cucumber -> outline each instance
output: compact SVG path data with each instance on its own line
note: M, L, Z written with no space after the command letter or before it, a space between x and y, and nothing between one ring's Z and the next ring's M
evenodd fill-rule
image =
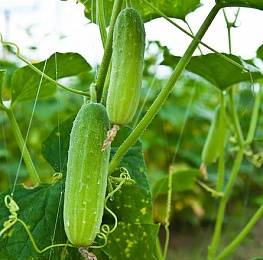
M118 16L114 27L113 40L112 67L106 105L107 110L111 123L117 125L124 125L130 122L135 114L139 103L140 95L140 91L142 80L145 43L145 31L143 22L138 12L132 8L126 8L120 12Z
M218 106L215 111L215 115L211 124L209 131L202 153L202 162L206 165L208 165L216 161L220 154L222 146L224 146L226 131L226 122L225 107Z
M109 147L102 152L102 144L107 135L109 127L109 121L105 107L103 105L95 103L89 103L82 106L74 121L70 136L70 142L68 156L66 181L65 185L64 206L64 225L67 236L69 240L74 246L83 247L87 247L91 245L100 230L104 208L104 201L106 192L108 167L110 152Z

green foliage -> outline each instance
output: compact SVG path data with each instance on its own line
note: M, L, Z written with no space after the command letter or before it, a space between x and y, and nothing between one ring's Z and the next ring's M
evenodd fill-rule
M63 227L62 209L63 203L63 196L62 198L64 187L63 183L59 183L52 185L43 185L34 189L25 189L22 185L15 188L14 199L19 206L18 217L21 219L27 224L31 231L37 244L41 249L54 243L66 242L66 238ZM42 255L40 255L34 250L26 232L20 223L16 223L11 229L5 238L0 237L0 255L3 260L12 259L18 259L18 260L34 258L35 259L49 259L49 255L50 253L53 259L60 259L60 255L62 251L62 248L54 249L50 252L47 252ZM0 205L1 209L0 214L0 225L2 228L3 222L7 220L10 213L9 212L4 203L4 197L11 192L9 191L5 193L1 193L0 198Z
M66 173L67 169L68 147L69 149L69 137L72 127L74 119L77 115L74 115L62 123L52 131L45 141L42 144L42 153L44 157L50 164L54 169L57 172Z
M178 18L184 20L187 14L193 11L201 5L199 0L187 0L183 1L179 0L174 1L170 0L165 2L158 0L150 1L150 3L157 7L157 8L168 16ZM137 0L132 2L132 6L139 11L142 16L144 21L146 22L161 16L155 11L145 2L141 0ZM88 18L94 22L95 22L96 12L96 8L92 1L81 0L80 2L85 4L85 13ZM108 0L104 2L104 10L106 23L109 24L113 4L114 0Z
M248 73L243 71L216 54L206 54L208 55L196 56L192 57L189 63L186 68L187 70L196 74L202 77L218 88L222 90L226 89L232 85L238 83L246 81L251 81L252 76L254 80L263 78L263 75L259 68L249 65L250 61L244 61L239 57L233 55L227 54L223 54L243 66L248 66L254 70L250 73ZM181 57L171 55L167 48L164 52L164 59L162 63L164 65L175 67L179 61Z
M216 2L221 4L225 6L229 6L244 7L256 8L257 9L263 10L263 4L261 0L217 0Z
M122 171L128 171L135 183L127 183L107 202L107 206L115 213L118 219L117 229L109 235L105 248L92 250L100 260L117 259L157 259L156 240L160 226L153 224L154 219L166 224L176 213L176 221L195 224L214 221L215 217L213 210L215 202L205 191L195 184L200 174L198 168L201 161L201 152L213 114L214 109L219 102L219 91L211 87L213 85L228 94L228 87L235 92L234 103L237 115L227 107L227 121L230 131L225 153L225 167L226 171L224 183L229 187L235 185L231 201L232 205L243 205L244 200L251 206L262 203L262 175L255 165L255 156L262 154L262 116L259 120L254 140L245 147L248 160L242 162L238 178L230 176L231 169L236 152L240 148L237 142L235 116L240 119L240 127L244 134L249 131L254 98L252 83L262 81L262 73L251 60L244 61L238 56L222 54L235 62L229 62L216 53L193 57L187 67L187 71L182 75L165 104L161 94L158 110L162 106L159 114L152 121L153 113L148 118L148 123L152 120L151 128L145 132L140 141L131 146L110 178L113 189L117 186L117 179ZM70 135L73 120L82 100L57 90L55 99L56 85L42 78L28 66L17 69L15 64L1 61L0 66L8 71L3 90L0 84L0 91L5 101L11 99L17 110L24 112L16 115L23 134L28 130L28 120L31 114L33 101L37 101L33 125L26 141L35 164L45 184L33 189L26 189L22 186L15 186L14 199L20 207L18 215L29 227L37 244L41 249L53 243L67 243L63 225L63 196ZM19 153L6 119L3 115L0 119L2 130L0 138L0 189L6 191L0 194L0 227L7 220L10 214L4 204L5 195L10 194L16 173L18 173L18 184L23 180L30 186L31 179L23 179L27 175L23 164L18 166ZM96 77L89 64L77 53L55 53L48 59L34 65L54 80L73 77L74 81L68 81L73 88L86 89ZM16 223L0 240L0 258L4 260L15 259L81 259L79 252L75 249L56 248L41 255L35 252L27 235L20 223ZM157 50L156 54L146 56L142 94L139 111L134 121L134 126L145 115L168 79L157 73L156 68L159 64L161 53L164 53L164 60L162 64L172 70L180 58L170 54L167 48L156 42ZM150 2L167 15L185 20L186 15L200 6L200 0L174 1L161 1L155 0ZM144 0L124 1L123 9L128 2L143 16L144 21L149 21L160 16ZM263 9L262 0L216 0L220 6L242 6ZM112 144L111 159L132 132L130 128L121 128ZM94 1L81 0L85 5L86 16L94 22L97 15ZM172 175L171 216L166 216L168 172ZM212 164L208 170L208 188L216 186L217 174L216 165ZM109 24L113 4L113 0L99 2L104 4L106 24ZM112 227L114 223L113 216L105 212L102 222ZM63 178L55 183L51 177L55 171L63 173ZM262 45L257 52L257 57L262 60ZM244 189L249 189L249 196L244 197ZM191 58L185 55L181 65ZM208 24L209 18L202 27L204 32ZM239 165L234 168L235 176L239 171ZM149 169L147 173L143 153ZM211 21L217 9L210 14ZM258 111L262 110L262 104L258 104ZM252 73L242 71L242 66ZM47 100L36 100L37 96ZM41 143L43 157L40 155ZM225 214L223 209L221 223ZM3 78L0 71L0 83ZM56 124L58 126L50 133ZM227 188L229 194L233 191ZM97 236L96 242L101 242ZM227 184L230 178L231 185Z
M56 85L45 79L42 79L40 75L35 72L27 65L27 66L17 69L14 74L12 78L11 89L12 87L12 103L23 100L34 100L38 94L39 98L47 97L53 95L56 90ZM78 54L74 53L55 53L49 58L45 61L38 63L33 65L42 71L49 76L54 79L59 79L67 77L75 76L79 74L84 72L88 72L91 68L89 64L85 61L83 57Z
M263 60L263 45L262 45L257 49L257 53L256 53L258 58L262 60Z
M174 171L171 171L172 177L172 191L175 193L191 190L193 190L195 183L195 182L197 178L200 174L199 170L190 168L188 169L180 169L175 168ZM155 198L161 194L165 194L167 193L168 181L168 176L165 176L155 183L154 187L153 188L153 197Z
M151 224L129 223L119 222L116 230L109 238L109 242L104 251L108 254L110 259L114 260L125 259L136 259L136 257L140 256L140 259L147 260L153 260L158 259L156 256L156 248L155 250L156 237L158 233L159 225L155 224Z
M121 259L124 255L129 253L131 258L135 257L139 254L148 256L153 258L141 258L144 259L155 259L155 240L158 229L158 225L152 225L151 203L152 203L150 190L145 172L146 171L142 154L140 142L137 142L122 160L121 166L126 168L129 172L136 184L124 185L121 190L114 195L113 201L108 202L108 206L117 215L119 222L116 232L112 233L109 238L108 245L102 250L115 259ZM64 190L64 183L58 183L53 185L45 185L32 190L26 190L20 186L16 190L14 199L21 208L17 215L31 227L37 227L36 229L32 229L34 237L40 248L51 244L51 240L58 210L60 204L56 236L54 243L65 243L66 241L63 226L62 214L63 210L62 207L63 203L59 204L59 200L63 201L63 197L60 197ZM2 245L0 255L7 256L11 259L17 254L15 252L23 250L22 259L26 259L30 256L37 256L32 247L30 242L20 224L16 224L10 238L1 240ZM124 128L116 139L112 145L113 149L113 153L130 131ZM3 203L3 199L6 193L1 194L1 208L5 209L0 216L1 226L8 217L8 212ZM45 142L44 150L45 152L49 143L52 148L57 140L51 136ZM52 259L58 259L62 253L61 249L54 249L52 255ZM113 224L113 218L107 214L104 217L103 222ZM127 246L127 250L119 250L118 245L120 242ZM49 155L48 160L57 153L49 149ZM55 166L59 165L59 157L56 157L58 161L55 164L55 158L50 162ZM68 251L69 257L72 257L75 253L74 249ZM69 147L62 146L61 151L63 155ZM69 132L62 137L69 140L70 127L68 127ZM72 121L68 120L63 125L72 125ZM49 256L49 252L44 255L38 255L42 260L44 256ZM56 129L51 133L56 136ZM116 172L117 177L120 172ZM147 234L146 238L143 234ZM21 235L21 239L17 238ZM78 257L73 259L79 259Z

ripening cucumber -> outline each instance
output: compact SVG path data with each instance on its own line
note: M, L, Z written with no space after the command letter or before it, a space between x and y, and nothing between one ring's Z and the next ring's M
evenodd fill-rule
M220 154L222 146L224 146L226 131L226 122L225 107L219 106L215 109L215 114L210 127L209 132L204 145L202 153L202 162L206 165L208 165L216 161Z
M70 136L70 141L68 154L67 171L64 200L64 225L67 236L70 242L76 246L88 247L92 244L97 234L99 233L104 209L104 204L107 182L107 175L110 151L109 147L102 152L102 144L107 135L109 127L109 121L105 107L97 103L89 103L82 106L74 121Z
M130 122L135 114L139 103L140 95L140 91L142 80L145 43L145 31L143 22L138 12L132 8L126 8L120 12L115 23L113 37L112 68L110 76L110 83L107 97L106 106L110 121L116 125L124 125Z

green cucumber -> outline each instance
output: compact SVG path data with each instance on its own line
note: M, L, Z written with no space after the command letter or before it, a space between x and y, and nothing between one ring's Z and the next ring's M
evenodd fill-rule
M106 137L109 126L109 121L105 107L103 105L95 103L89 103L82 106L74 121L70 136L70 142L68 156L64 201L64 225L67 236L70 242L74 245L80 247L88 247L93 243L96 236L99 233L104 209L104 204L107 182L108 167L110 152L109 147L102 152L102 144Z
M108 91L106 106L111 123L117 125L124 125L130 122L134 116L138 106L140 97L140 91L142 80L145 43L145 34L143 22L138 12L132 8L126 8L120 12L118 16L114 27L113 40L112 66L110 78L110 83Z
M202 155L202 162L206 165L208 165L216 161L220 154L222 146L224 146L226 131L226 122L225 107L219 106L215 109L215 114L209 130L209 132L203 148Z

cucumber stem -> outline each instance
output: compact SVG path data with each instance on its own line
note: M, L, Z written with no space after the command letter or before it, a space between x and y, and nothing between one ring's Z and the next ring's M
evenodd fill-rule
M96 3L96 22L99 26L101 38L104 49L105 47L105 46L107 39L107 35L105 19L104 10L104 5L103 0L97 0Z
M220 199L219 206L217 213L217 215L215 227L211 244L210 245L208 251L208 260L214 260L216 255L217 250L221 237L222 227L225 214L225 209L230 196L237 177L242 161L244 153L244 150L241 148L238 152L235 159L234 164L232 168L231 174L224 193L224 196Z
M35 186L36 186L40 183L40 179L34 165L29 152L26 145L19 127L14 115L12 109L10 109L6 108L5 111L6 112L10 122L12 130L19 148L29 174L31 178L34 185Z
M249 129L246 140L246 144L250 144L252 142L255 135L257 125L260 109L261 99L261 95L262 91L261 88L257 91L254 103L252 115L250 123Z
M261 205L254 215L252 217L247 224L243 229L234 239L226 248L222 250L222 251L216 259L218 260L222 260L224 259L232 253L246 237L257 222L258 220L262 218L263 214L263 205Z
M105 81L107 74L108 69L110 62L112 53L112 49L113 33L115 23L118 15L121 9L123 0L115 0L114 2L111 19L110 21L110 25L104 52L100 68L98 73L98 77L96 81L96 87L98 100L101 100L102 95Z

